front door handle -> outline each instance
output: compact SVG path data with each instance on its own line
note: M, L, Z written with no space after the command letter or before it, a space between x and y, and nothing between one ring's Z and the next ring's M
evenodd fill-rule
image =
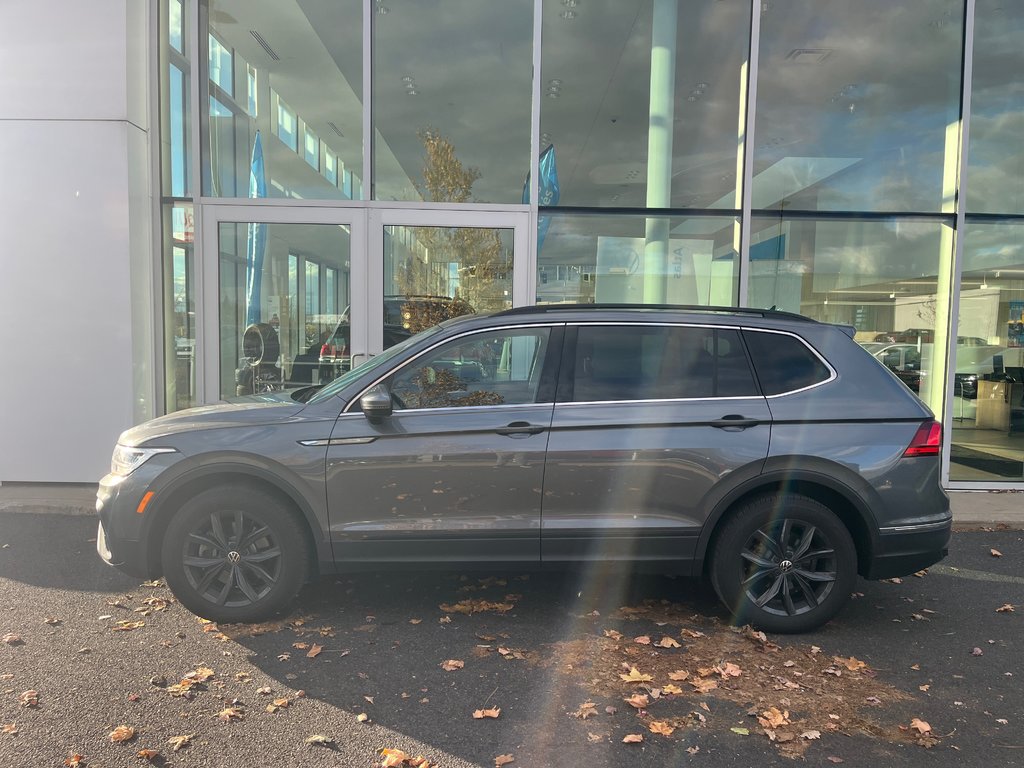
M511 423L504 427L497 428L495 431L499 434L509 436L526 436L538 434L544 431L544 426L536 425L521 421Z
M758 419L750 418L737 414L730 414L710 422L711 426L718 428L734 430L740 430L759 425L763 422Z

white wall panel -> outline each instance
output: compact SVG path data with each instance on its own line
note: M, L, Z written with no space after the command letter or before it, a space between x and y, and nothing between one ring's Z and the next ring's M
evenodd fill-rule
M0 349L4 356L0 376L0 481L94 482L107 471L111 449L119 433L133 422L132 301L130 259L130 218L129 131L138 130L124 121L25 121L0 119L0 208L4 220L3 247L0 257Z
M143 0L3 0L0 4L0 98L3 119L126 119L129 113L128 86L128 9ZM138 18L134 8L132 18Z

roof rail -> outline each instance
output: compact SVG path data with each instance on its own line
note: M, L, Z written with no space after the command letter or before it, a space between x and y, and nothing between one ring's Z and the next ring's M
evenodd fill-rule
M699 313L714 313L782 318L814 323L818 321L800 314L777 310L773 307L769 309L741 307L665 304L590 303L586 304L566 304L551 304L523 306L497 312L493 316L503 316L543 312L606 310L664 310Z

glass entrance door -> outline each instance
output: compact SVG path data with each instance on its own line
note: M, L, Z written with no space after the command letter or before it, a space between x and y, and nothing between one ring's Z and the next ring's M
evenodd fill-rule
M365 322L352 309L353 297L364 293L356 287L365 277L354 254L364 252L361 212L320 209L276 208L253 209L230 206L209 206L204 227L204 345L202 377L206 403L242 396L269 393L325 383L350 367L353 356L366 352Z
M375 278L367 313L371 349L382 350L418 332L451 318L466 314L494 312L533 302L533 271L524 263L528 257L526 235L529 214L523 213L403 209L372 212L370 228L376 241L370 243L371 271Z

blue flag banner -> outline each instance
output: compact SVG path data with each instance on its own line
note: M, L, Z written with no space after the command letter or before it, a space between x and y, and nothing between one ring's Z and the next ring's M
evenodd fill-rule
M539 166L538 203L541 206L552 206L557 205L560 195L554 146L550 145L539 155ZM538 219L538 253L540 252L545 236L550 225L550 216L541 215ZM530 176L528 172L524 186L522 202L527 205L530 201Z
M266 243L266 224L258 223L249 223L247 237L246 272L246 326L261 322L261 290L263 266ZM249 198L266 198L266 185L264 161L260 132L256 130L251 159L249 179Z

